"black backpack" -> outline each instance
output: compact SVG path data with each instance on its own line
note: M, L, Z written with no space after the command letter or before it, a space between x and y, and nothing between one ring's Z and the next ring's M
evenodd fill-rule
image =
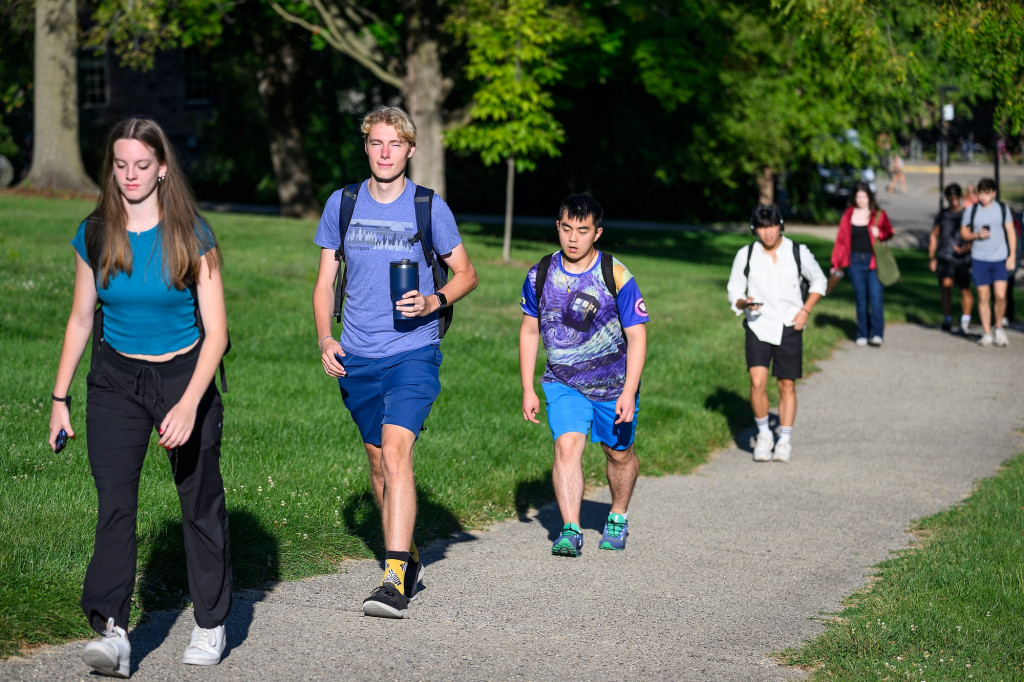
M809 295L810 281L804 275L802 271L802 266L800 252L798 243L792 241L793 247L793 253L798 270L798 274L800 279L800 289L802 299L805 303ZM750 261L753 248L757 242L753 242L748 246L746 264L744 271L744 276L749 279Z
M420 243L427 263L431 271L436 292L448 281L449 273L448 268L440 254L436 254L433 247L431 214L433 190L417 185L414 201L417 233L409 239L410 244ZM342 192L339 214L340 246L335 253L335 260L343 264L335 280L335 301L333 314L336 321L342 322L342 309L347 281L347 266L345 262L344 247L347 230L352 218L361 183L355 183L345 187ZM453 306L450 304L439 312L438 336L442 339L451 324L453 316Z
M90 365L93 369L97 361L99 352L104 340L104 332L103 327L104 317L103 304L99 302L94 314L92 337L92 349ZM195 283L190 283L189 288L193 301L196 326L198 330L200 344L205 339L205 332L198 303L197 292ZM90 238L94 231L103 227L103 221L91 215L87 220L85 234L85 241L87 245L91 243ZM223 355L219 364L219 373L222 393L228 393ZM102 244L96 240L96 247L88 253L90 264L99 260ZM225 357L231 349L230 332L224 353Z
M537 300L538 320L539 326L544 287L554 254L547 254L538 263L535 285L535 296ZM605 285L614 300L617 296L617 288L614 277L613 266L613 257L609 253L601 251L601 267L602 277ZM618 310L616 306L617 315Z

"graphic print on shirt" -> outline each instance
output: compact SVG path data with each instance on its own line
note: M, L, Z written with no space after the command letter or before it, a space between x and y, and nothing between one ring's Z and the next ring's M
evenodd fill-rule
M413 223L398 221L387 221L353 218L346 235L346 253L353 251L384 251L406 253L412 252L413 246L410 240L416 233L416 228Z

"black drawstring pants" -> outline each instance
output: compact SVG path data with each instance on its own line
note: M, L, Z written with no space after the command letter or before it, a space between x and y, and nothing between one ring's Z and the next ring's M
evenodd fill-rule
M183 394L193 374L201 345L166 362L150 362L127 358L103 344L87 380L87 439L89 460L98 494L98 515L93 556L86 573L81 604L93 630L102 634L108 617L113 617L117 625L127 629L136 574L137 550L136 525L140 476L151 434ZM219 466L223 404L212 380L198 407L195 424L189 442L168 452L181 507L188 580L197 624L205 629L220 626L230 611L232 589L228 521L225 505L224 488Z

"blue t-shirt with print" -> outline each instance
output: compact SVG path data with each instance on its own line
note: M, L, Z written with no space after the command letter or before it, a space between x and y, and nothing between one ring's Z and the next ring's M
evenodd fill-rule
M101 287L97 272L97 293L104 310L103 333L105 342L117 351L127 354L160 355L180 350L193 344L199 337L196 321L195 300L189 288L179 290L170 285L164 271L162 234L164 225L160 222L156 227L140 233L128 231L132 252L132 274L118 272L110 277L108 287ZM201 218L196 227L202 254L216 246L216 240L209 226ZM87 221L83 221L71 242L75 249L87 264L95 270L89 260L85 240L85 232Z
M539 315L540 332L547 357L545 371L541 379L543 383L559 382L567 385L593 400L601 402L613 401L622 393L626 374L626 340L623 329L648 322L648 315L639 287L628 269L617 259L613 258L613 272L618 293L615 299L604 282L600 262L600 251L592 268L579 275L566 272L562 265L562 255L559 251L552 257L544 290L544 308ZM525 314L538 318L536 281L538 265L534 265L527 274L522 291L521 308Z
M366 180L362 183L346 234L345 255L347 270L346 295L343 308L341 346L345 352L368 358L381 358L439 343L437 312L425 317L395 320L390 295L390 262L409 258L418 264L419 291L426 296L434 292L433 277L424 257L422 244L409 242L417 232L414 201L416 185L407 179L402 195L391 203L382 204L372 198ZM432 199L431 230L435 252L445 256L462 242L453 214L445 202L436 193ZM337 190L327 201L314 240L320 247L335 250L340 246L339 214L342 190Z

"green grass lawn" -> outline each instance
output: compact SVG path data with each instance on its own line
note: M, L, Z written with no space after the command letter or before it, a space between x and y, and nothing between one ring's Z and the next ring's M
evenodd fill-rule
M226 394L222 468L226 486L236 589L262 588L274 582L336 571L346 559L381 555L379 520L368 486L365 456L357 431L343 408L336 382L322 373L310 304L318 257L312 222L255 216L210 214L225 254L224 279L233 349L226 359L230 392ZM79 437L57 456L46 445L51 388L73 288L73 251L68 242L91 206L82 202L23 198L0 194L0 294L4 299L0 337L0 462L0 657L12 654L18 647L90 635L78 606L82 579L91 551L97 501L86 458L84 414L86 356L71 390L77 399L71 416ZM521 420L517 351L520 288L528 266L555 248L554 231L516 226L512 265L500 264L501 239L495 228L463 224L465 244L480 273L480 288L456 306L454 323L443 344L442 391L415 452L420 511L415 535L420 543L489 524L550 500L551 439L547 427ZM749 239L749 234L607 231L599 244L621 258L637 277L651 315L637 448L644 476L688 472L751 425L742 328L727 306L725 286L733 256ZM133 605L133 624L148 611L180 605L186 590L177 501L166 458L153 441L143 474L138 525L140 576ZM886 292L886 316L889 321L938 324L937 289L921 252L899 253L905 281ZM851 289L846 285L818 306L804 344L807 372L855 329ZM591 444L583 462L589 484L603 484L603 453ZM826 266L831 245L809 237L800 237Z

